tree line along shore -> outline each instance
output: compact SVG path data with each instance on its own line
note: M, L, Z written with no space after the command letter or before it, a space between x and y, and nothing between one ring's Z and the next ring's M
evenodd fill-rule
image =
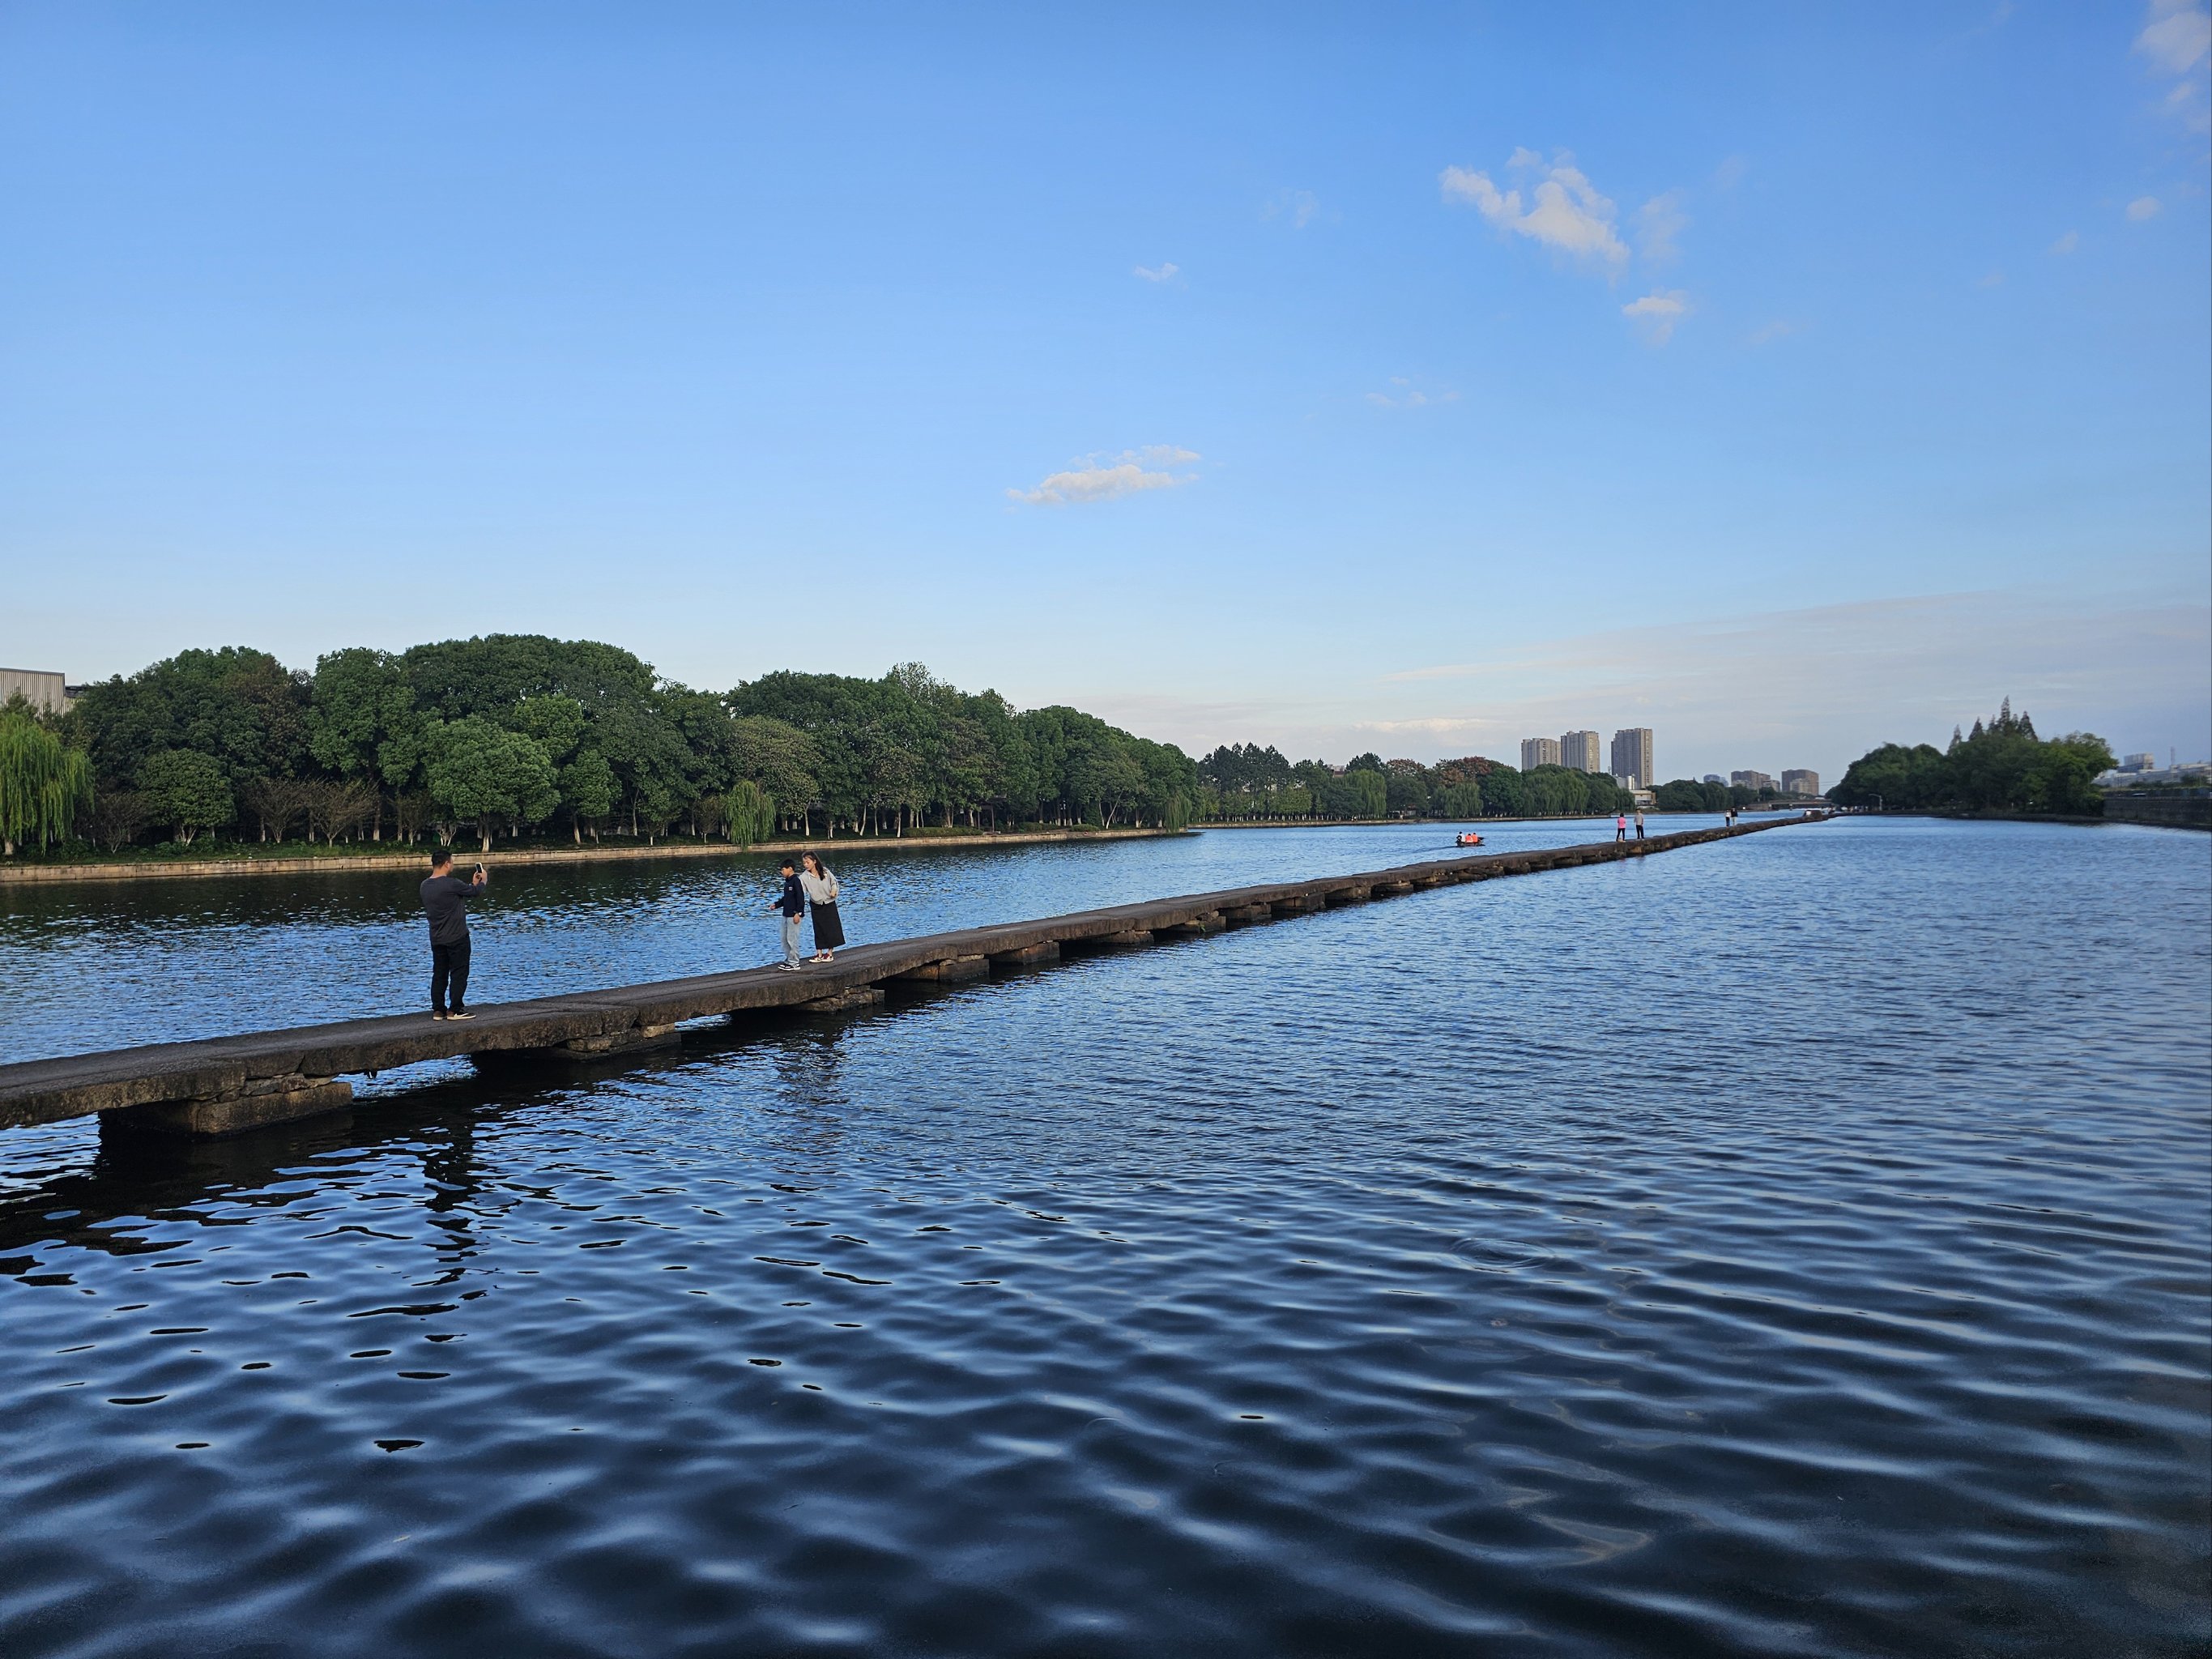
M1842 781L1828 792L1837 805L1887 811L2002 814L2037 817L2102 817L2105 796L2093 781L2115 763L2106 739L2082 731L2045 740L2039 737L2028 714L2012 711L2008 696L1989 720L1976 720L1970 732L1955 727L1948 745L1882 744L1850 764Z
M996 692L967 693L908 663L876 679L778 671L718 694L665 680L633 653L597 641L494 635L387 653L357 647L325 654L308 673L246 647L191 651L86 687L58 716L18 700L0 711L0 842L9 857L201 858L211 848L417 846L425 840L653 845L672 833L747 846L781 837L901 836L922 831L1176 828L1202 821L1559 815L1617 810L1628 798L1607 777L1549 767L1527 775L1478 757L1432 768L1363 755L1342 768L1284 761L1271 750L1225 747L1203 763L1068 706L1018 711Z
M1250 744L1221 746L1200 761L1064 705L1019 711L994 690L969 694L908 663L876 679L777 671L718 694L671 683L629 651L597 641L493 635L389 653L356 647L325 654L309 673L246 647L191 651L84 688L59 715L15 699L0 711L0 850L13 859L167 859L277 848L452 842L653 846L672 833L744 847L777 839L1049 830L1177 829L1195 822L1301 823L1578 816L1629 811L1633 797L1609 776L1551 765L1526 772L1476 755L1431 765L1364 753L1340 768ZM1954 756L1886 746L1856 764L1836 799L1855 800L1861 783L1893 807L2002 795L1996 805L2080 799L2102 742L2078 735L2044 746L2008 708L1999 721L1954 741ZM1755 804L1751 792L1680 780L1656 792L1662 810L1714 810Z

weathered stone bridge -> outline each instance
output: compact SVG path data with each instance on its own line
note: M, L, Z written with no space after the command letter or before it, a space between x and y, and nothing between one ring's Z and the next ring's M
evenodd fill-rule
M183 1135L222 1135L344 1107L353 1096L347 1077L467 1054L481 1066L548 1060L586 1060L678 1043L679 1024L715 1016L743 1018L778 1012L834 1013L884 1002L886 984L946 984L1055 962L1066 952L1132 948L1328 908L1407 895L1440 886L1643 856L1779 827L1774 822L1669 834L1646 840L1462 856L1376 872L1245 887L866 945L841 951L835 963L792 974L773 966L482 1007L472 1022L440 1022L419 1012L0 1066L0 1127L27 1126L100 1113L115 1128Z

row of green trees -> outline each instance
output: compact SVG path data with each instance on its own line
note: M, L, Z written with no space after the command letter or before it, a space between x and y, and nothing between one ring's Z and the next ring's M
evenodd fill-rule
M1753 788L1747 786L1684 779L1664 783L1654 790L1654 805L1659 811L1718 812L1785 799L1779 790L1771 787Z
M1318 761L1290 762L1273 747L1224 744L1198 763L1197 817L1212 821L1342 819L1392 817L1450 819L1604 814L1629 810L1633 797L1607 775L1543 765L1526 773L1485 757L1469 757L1427 766L1409 759L1383 760L1373 753L1362 754L1340 770Z
M617 831L652 840L676 827L750 843L777 833L898 834L926 822L993 828L1017 823L1177 827L1189 820L1200 793L1195 767L1184 754L1066 707L1018 712L997 692L965 693L908 663L877 679L777 672L716 695L665 681L634 654L604 643L495 635L389 653L355 647L325 655L310 675L254 649L194 650L85 689L58 720L17 703L0 720L0 832L13 845L82 837L117 849L157 835L185 845L204 835L321 839L453 837L467 828L488 851L497 836L551 832L581 840Z
M1853 763L1828 797L1840 805L1891 811L2003 811L2071 816L2101 816L2104 800L2093 780L2114 764L2112 751L2103 738L2081 732L2047 740L2039 738L2027 713L2014 714L2007 697L1997 714L1986 723L1977 719L1970 733L1955 728L1947 749L1885 743Z

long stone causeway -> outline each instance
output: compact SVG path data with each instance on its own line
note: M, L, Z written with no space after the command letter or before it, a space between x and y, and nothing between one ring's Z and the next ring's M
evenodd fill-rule
M719 1016L742 1018L771 1012L839 1013L883 1003L887 985L950 984L1057 962L1064 952L1120 950L1453 884L1650 855L1806 821L1792 818L1657 836L1645 840L1460 856L1365 873L1305 879L1175 897L850 948L834 962L795 973L771 966L481 1007L471 1022L434 1021L427 1012L0 1065L0 1127L31 1126L99 1113L115 1129L185 1136L223 1135L345 1107L353 1097L347 1077L466 1055L483 1066L612 1057L681 1042L680 1024Z

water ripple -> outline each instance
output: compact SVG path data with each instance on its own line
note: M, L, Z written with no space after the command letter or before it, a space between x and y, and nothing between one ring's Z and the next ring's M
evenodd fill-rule
M2201 840L2011 826L1877 824L1779 834L1663 860L1459 889L921 997L880 1018L696 1037L665 1066L572 1085L453 1079L354 1114L141 1163L65 1127L7 1139L0 1244L9 1431L0 1448L1 1650L15 1654L1753 1654L2169 1655L2204 1650L2212 1412L2212 945L2197 925L2209 895Z

